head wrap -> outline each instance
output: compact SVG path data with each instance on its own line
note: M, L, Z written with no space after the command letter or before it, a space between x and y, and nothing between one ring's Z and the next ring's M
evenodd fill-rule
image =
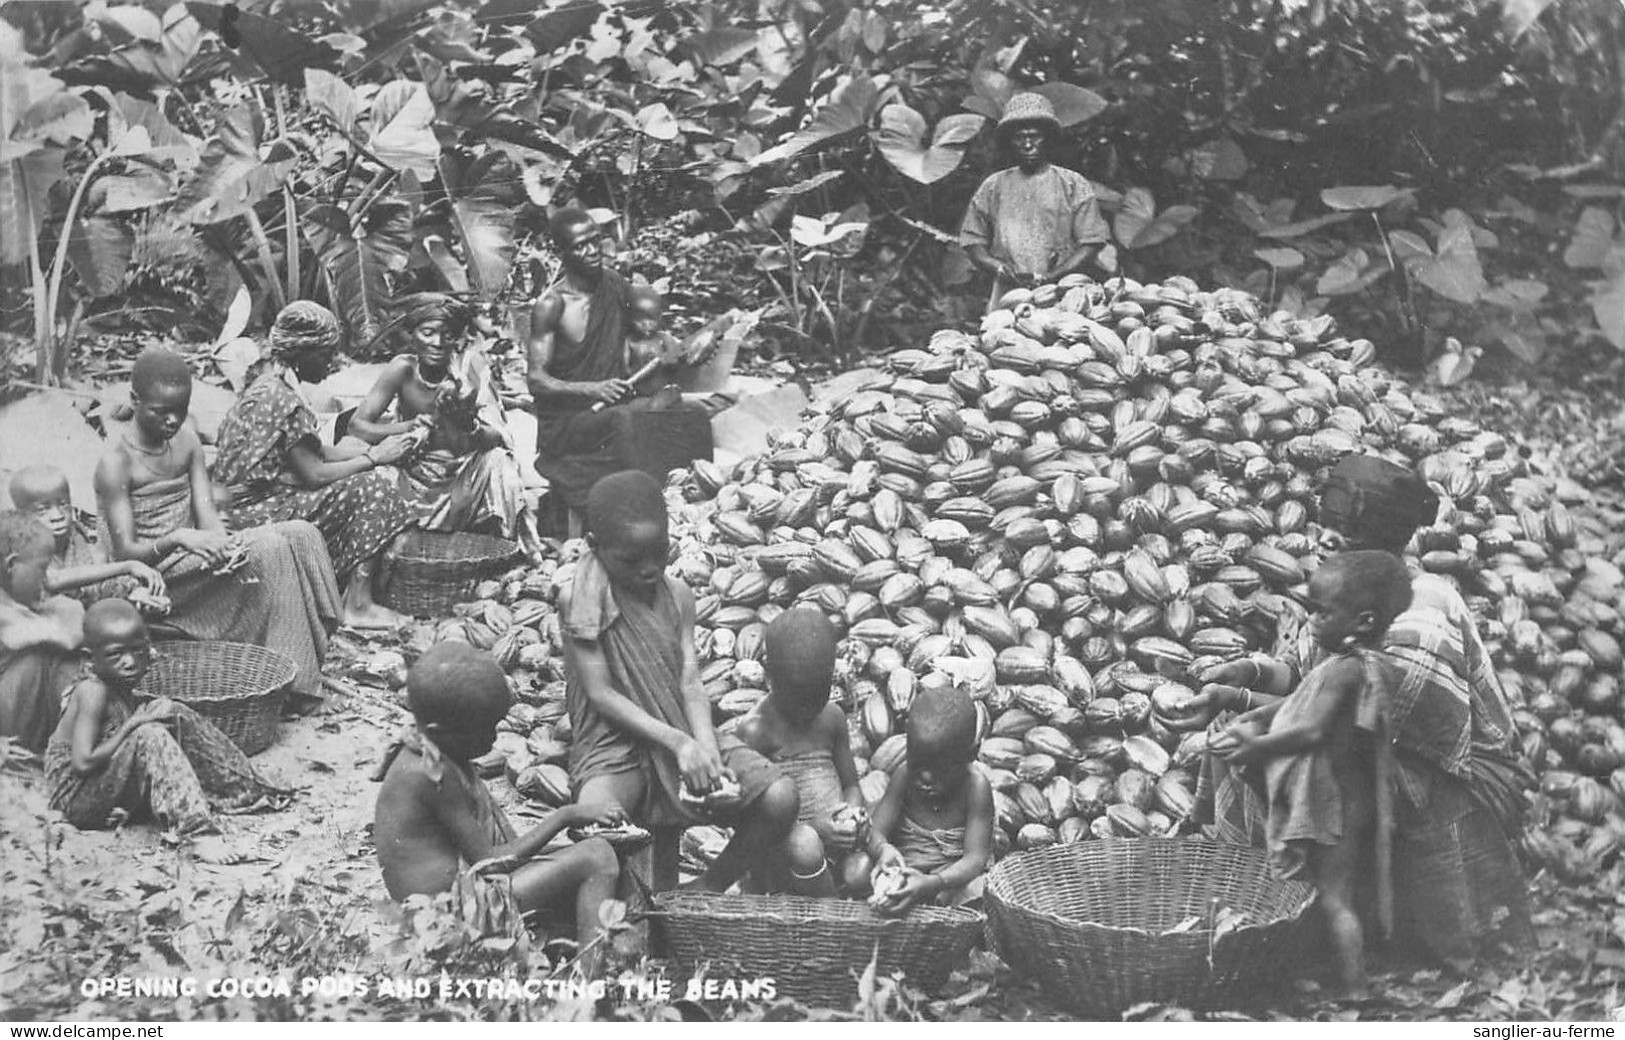
M1320 516L1323 523L1357 542L1377 547L1402 548L1418 528L1435 521L1440 501L1422 478L1411 470L1374 455L1349 455L1333 467L1320 496Z
M392 306L397 326L408 331L431 320L446 321L453 317L455 311L461 309L452 297L436 292L420 292L401 297Z
M275 357L282 358L315 350L331 350L337 347L341 334L339 322L335 315L325 307L310 300L299 300L288 304L279 312L270 334L270 350Z

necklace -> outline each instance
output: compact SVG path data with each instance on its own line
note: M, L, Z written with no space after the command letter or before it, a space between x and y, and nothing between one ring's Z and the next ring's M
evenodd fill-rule
M141 455L153 458L161 458L167 455L173 440L166 441L161 449L155 451L147 450L129 439L128 435L124 433L121 437L122 442L128 447Z

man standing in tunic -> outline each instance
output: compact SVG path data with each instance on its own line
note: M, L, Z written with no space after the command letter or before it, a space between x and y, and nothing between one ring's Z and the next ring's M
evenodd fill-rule
M974 194L962 224L961 239L974 266L994 276L989 310L1008 290L1051 282L1081 269L1108 239L1108 230L1091 183L1079 173L1053 165L1047 158L1048 146L1061 127L1052 105L1044 96L1034 93L1018 93L1010 99L998 126L999 139L1011 149L1018 164L988 176Z

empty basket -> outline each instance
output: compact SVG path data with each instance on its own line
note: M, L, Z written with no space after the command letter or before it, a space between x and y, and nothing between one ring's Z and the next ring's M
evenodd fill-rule
M668 892L655 895L651 915L661 928L677 960L692 969L709 963L715 975L747 979L772 977L777 994L815 1006L846 1010L858 999L858 981L873 957L877 957L878 978L901 972L907 985L927 991L940 987L954 968L962 966L984 929L983 915L963 908L920 907L897 919L877 915L865 902L780 895L729 895L695 892Z
M1018 974L1034 979L1056 1000L1083 1014L1114 1017L1135 1003L1152 1002L1200 1009L1226 1006L1285 975L1302 951L1300 922L1314 895L1311 885L1271 879L1264 850L1194 838L1097 839L1008 856L990 872L987 888L988 933L995 950Z
M160 642L154 645L154 661L136 692L143 697L166 696L195 710L228 735L247 755L255 755L273 744L286 693L298 670L293 660L280 652L255 645L220 641L182 642Z
M453 605L471 597L477 582L503 572L520 551L518 543L486 535L413 530L406 535L398 551L391 555L387 583L381 598L384 604L398 611L420 617L449 616Z

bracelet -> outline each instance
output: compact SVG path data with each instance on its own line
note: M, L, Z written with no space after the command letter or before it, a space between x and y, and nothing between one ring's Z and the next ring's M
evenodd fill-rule
M1249 689L1244 691L1245 699L1243 710L1244 712L1252 710L1253 706L1253 691Z
M1251 685L1256 686L1263 678L1262 666L1256 658L1250 658L1249 662L1252 666L1254 670L1254 674Z
M377 459L373 456L371 446L362 453L362 457L368 462L371 468L376 468L378 465Z

